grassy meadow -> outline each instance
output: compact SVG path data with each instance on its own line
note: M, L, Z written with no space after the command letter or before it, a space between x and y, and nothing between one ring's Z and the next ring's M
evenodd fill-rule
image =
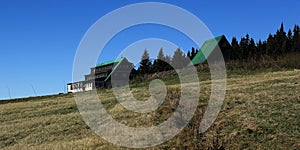
M206 107L210 94L210 74L207 72L199 72L200 86L200 96L196 112L189 124L185 127L183 131L167 142L148 149L300 149L300 70L295 69L279 70L264 69L255 71L228 71L227 76L227 86L225 99L221 111L213 125L202 135L198 135L198 127ZM0 101L0 149L129 149L111 144L95 134L84 122L77 108L76 103L72 94L28 98L10 101ZM146 114L139 114L127 110L118 103L113 94L111 89L103 89L98 91L102 103L107 111L112 117L120 122L129 126L140 127L147 127L159 124L169 117L178 104L178 99L180 95L180 86L177 76L173 75L169 75L162 78L167 85L168 91L165 101L157 110ZM134 96L143 100L149 97L148 82L140 83L137 81L131 84L131 90Z

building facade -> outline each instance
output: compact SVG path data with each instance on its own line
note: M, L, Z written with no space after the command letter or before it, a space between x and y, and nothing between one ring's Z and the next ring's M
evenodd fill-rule
M86 75L85 76L85 80L68 84L68 91L69 93L73 93L87 91L103 88L110 88L113 86L121 86L128 83L129 81L133 76L131 72L134 67L133 63L130 62L124 57L119 58L119 59L98 64L97 66L90 69L90 74Z
M219 56L217 52L217 50L220 50L223 56L224 60L228 60L230 57L231 50L230 52L231 46L230 44L224 35L222 35L211 39L210 39L204 42L204 43L197 54L195 56L191 61L192 62L188 65L197 65L206 62L209 58L212 60L219 61Z

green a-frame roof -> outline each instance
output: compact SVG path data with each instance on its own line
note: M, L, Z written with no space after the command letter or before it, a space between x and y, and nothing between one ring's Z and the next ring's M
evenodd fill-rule
M205 41L200 50L199 51L191 61L191 64L190 62L189 66L191 65L195 65L205 62L206 60L219 44L224 38L227 41L226 37L223 35L216 37L212 39Z
M115 63L113 68L109 75L108 75L104 81L107 81L115 71L117 68L121 63L124 59L127 59L124 57L122 57L118 59L113 63Z
M119 58L115 60L108 61L104 62L101 63L96 65L96 67L99 67L107 65L121 62L124 58L122 57L120 58Z
M113 68L111 72L109 74L105 79L104 81L106 81L110 78L113 73L121 63L124 59L127 59L125 57L122 57L118 58L118 59L105 62L103 62L99 64L96 65L96 67L100 67L112 64L114 64Z

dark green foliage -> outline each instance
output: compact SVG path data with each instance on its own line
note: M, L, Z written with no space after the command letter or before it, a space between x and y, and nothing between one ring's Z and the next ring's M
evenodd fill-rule
M249 56L247 57L253 57L251 58L257 59L258 55L257 57L257 49L256 44L253 38L251 38L250 41L248 49L249 53Z
M274 51L275 47L275 39L272 34L269 34L267 41L266 48L266 54L269 56L274 56L275 55Z
M260 40L256 43L253 38L250 38L249 34L246 34L246 36L241 38L240 42L237 41L236 37L233 37L232 40L231 44L232 48L229 55L230 60L239 60L244 61L253 60L257 60L263 57L268 57L272 58L277 59L281 56L287 55L289 53L293 53L300 52L300 29L298 25L295 25L293 32L289 29L287 34L286 31L285 33L283 22L280 27L276 32L274 35L270 34L269 35L266 41L262 41Z
M147 50L145 49L141 59L140 65L138 69L138 73L141 74L151 73L152 68L152 64L150 60L149 59L149 54Z
M191 60L195 57L199 50L194 48L193 46L191 52L190 49L187 53L187 57Z
M170 60L167 60L167 59L163 52L163 51L162 47L159 52L156 60L154 60L153 66L153 70L151 71L155 72L159 72L166 71L171 69L170 62Z
M289 29L287 33L285 31L283 22L278 29L275 34L269 34L268 38L264 41L260 40L256 43L254 39L247 34L238 41L236 37L233 37L231 43L230 42L231 47L221 48L225 61L229 61L234 60L234 61L250 63L254 61L269 61L274 60L278 61L280 59L286 58L285 56L297 55L300 51L300 27L297 25L295 25L293 30ZM140 64L138 71L138 73L142 74L160 72L184 67L195 57L199 50L193 47L188 51L186 56L179 48L174 52L173 57L165 56L162 47L160 50L156 60L155 59L152 66L148 53L146 49L142 58L143 60ZM286 59L284 62L288 62ZM288 66L293 66L292 64Z
M197 53L194 47L192 47L191 55L191 59L190 57L191 61Z
M241 54L242 59L248 59L249 57L249 47L250 43L249 34L245 35L247 36L241 38L240 45L240 50L241 48L242 56Z
M286 50L287 52L287 38L285 30L284 32L284 27L282 22L280 29L278 30L277 31L275 35L274 34L275 42L274 57L281 56Z
M293 39L293 35L291 30L289 29L288 33L287 34L287 44L286 48L287 52L292 52Z
M170 70L174 68L171 66L171 57L168 55L166 55L165 60L166 64L167 63L165 71L166 70Z
M187 57L190 59L192 59L191 54L190 50L189 52L188 50Z
M257 44L257 54L259 59L260 57L266 55L266 44L267 46L266 41L262 42L260 39L259 42Z
M300 29L298 25L295 25L294 29L293 30L294 33L292 41L292 48L291 48L293 52L300 52L300 34L299 36L300 32Z
M240 59L242 59L241 52L241 50L238 42L236 38L237 37L233 37L231 43L232 48L231 53L231 59L235 60Z
M179 69L187 66L188 62L188 60L185 55L181 50L179 47L174 53L173 57L172 58L172 65L175 69Z

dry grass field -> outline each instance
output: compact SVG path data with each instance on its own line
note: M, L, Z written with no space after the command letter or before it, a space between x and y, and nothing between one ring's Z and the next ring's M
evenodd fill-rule
M197 130L208 101L210 90L210 86L209 73L199 73L200 83L201 87L198 107L194 116L191 121L185 129L172 139L165 143L149 149L264 149L300 149L300 70L291 70L266 71L244 72L245 73L230 71L228 73L226 95L221 111L217 119L205 134L199 135ZM48 96L0 102L0 149L128 149L111 144L95 134L84 122L78 110L72 94L67 94L63 95ZM159 124L170 116L178 104L176 100L180 96L179 92L179 85L176 76L169 76L162 79L166 81L169 91L165 101L156 111L146 114L139 114L128 111L120 105L114 97L111 90L99 90L99 96L108 113L115 119L124 124L131 126L142 126L146 127ZM147 83L140 84L136 83L131 86L134 96L141 99L149 97L148 87Z

